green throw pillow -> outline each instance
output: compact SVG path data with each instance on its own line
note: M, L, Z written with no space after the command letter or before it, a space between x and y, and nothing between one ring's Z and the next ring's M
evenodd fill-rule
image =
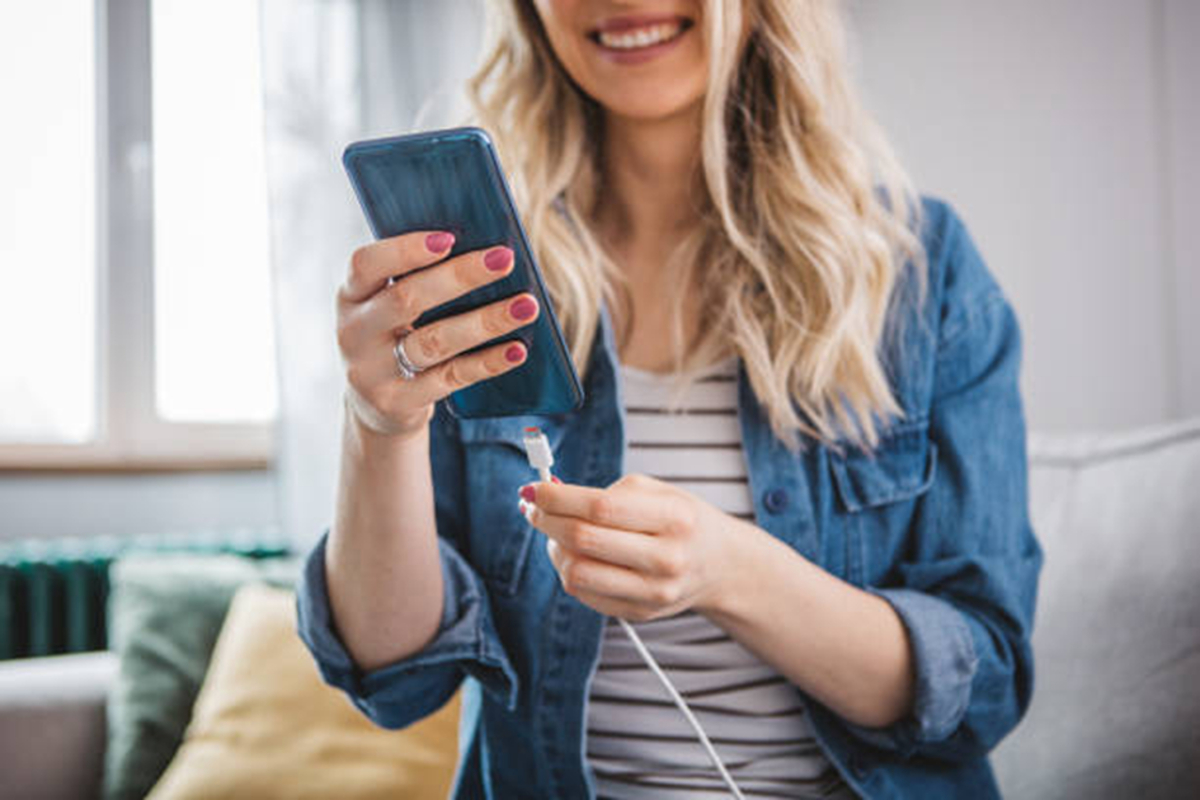
M129 555L110 566L109 646L119 657L119 675L107 702L108 738L105 762L104 797L108 800L143 798L163 774L181 742L229 604L238 587L252 581L291 588L299 575L300 558L253 559L236 555L158 554Z

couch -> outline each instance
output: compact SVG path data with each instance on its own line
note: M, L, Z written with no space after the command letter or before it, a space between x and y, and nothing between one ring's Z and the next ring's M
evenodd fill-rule
M1123 432L1092 435L1030 435L1030 512L1046 554L1034 635L1037 670L1034 700L1026 719L996 750L992 759L1007 798L1137 797L1141 800L1194 796L1193 766L1200 763L1200 418ZM97 653L0 663L0 797L33 798L94 797L99 789L105 742L104 700L118 670L113 653Z

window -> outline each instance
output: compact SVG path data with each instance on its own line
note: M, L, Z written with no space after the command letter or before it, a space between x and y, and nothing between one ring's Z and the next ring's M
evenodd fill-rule
M96 101L95 14L91 4L58 0L31 5L12 3L0 5L0 84L7 108L0 132L0 261L4 282L0 297L0 441L79 443L89 441L96 433L95 353L96 243Z
M0 5L0 76L8 119L24 123L0 127L0 259L6 284L0 300L0 464L9 468L130 468L263 466L269 457L276 410L261 89L258 4L241 0L49 0L37 3Z
M269 290L267 204L259 50L258 3L242 0L152 0L152 119L154 162L156 405L162 418L175 421L268 421L276 407ZM221 57L213 57L218 42Z

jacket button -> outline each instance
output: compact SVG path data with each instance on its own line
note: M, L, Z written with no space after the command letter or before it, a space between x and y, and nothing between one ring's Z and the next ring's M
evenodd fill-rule
M789 501L789 495L786 489L780 487L776 487L767 491L763 500L765 506L768 511L773 514L777 514L784 510L787 506Z

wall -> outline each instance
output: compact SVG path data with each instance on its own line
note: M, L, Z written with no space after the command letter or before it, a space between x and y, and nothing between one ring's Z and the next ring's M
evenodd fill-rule
M1200 75L1200 4L1179 0L1078 0L965 3L952 0L859 0L851 5L857 33L856 62L868 100L922 189L949 199L964 217L984 255L1018 309L1025 335L1024 385L1030 428L1055 431L1134 426L1200 414L1200 329L1192 310L1200 299L1200 254L1191 232L1200 227L1200 163L1190 143L1200 141L1200 101L1194 76Z
M0 478L0 539L103 535L119 536L247 527L257 528L274 526L278 518L274 472L268 471L151 474L5 475Z

